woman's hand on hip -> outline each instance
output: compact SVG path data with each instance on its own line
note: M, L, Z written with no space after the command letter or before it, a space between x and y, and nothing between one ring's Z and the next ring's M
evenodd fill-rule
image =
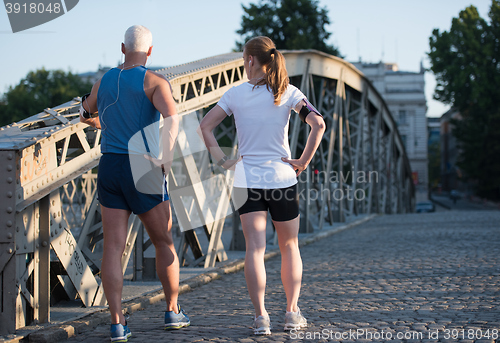
M289 159L285 157L282 157L282 161L283 161L290 164L296 173L297 176L299 176L301 172L305 170L307 168L308 164L303 162L299 159Z

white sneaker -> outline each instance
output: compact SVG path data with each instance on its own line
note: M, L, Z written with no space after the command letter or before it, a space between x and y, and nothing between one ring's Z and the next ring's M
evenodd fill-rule
M307 327L307 321L305 317L304 317L301 312L299 308L297 312L286 312L285 319L285 324L284 329L285 331L290 330L299 330Z
M271 325L269 316L265 317L261 315L261 316L258 317L254 319L253 328L255 336L256 335L270 335L271 333Z

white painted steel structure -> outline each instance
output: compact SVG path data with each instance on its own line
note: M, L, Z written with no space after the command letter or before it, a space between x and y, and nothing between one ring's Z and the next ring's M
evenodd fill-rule
M0 129L0 179L2 183L0 198L0 335L11 333L25 325L50 321L50 299L62 296L79 297L85 306L102 305L106 302L99 277L102 242L102 226L95 194L96 176L95 170L99 161L101 132L79 122L78 111L80 99L76 99ZM298 86L324 115L327 127L323 141L313 161L300 180L302 231L309 232L350 216L367 213L403 213L413 211L414 192L408 160L395 123L380 95L360 72L344 60L316 51L286 51L287 67L292 83ZM230 179L214 167L209 156L187 132L202 116L206 107L216 103L228 88L246 81L241 53L231 53L161 70L171 83L184 129L180 131L177 147L178 158L169 177L169 186L172 198L178 222L184 231L178 251L181 263L208 267L227 258L221 239L225 213L231 212L229 199ZM137 217L131 215L126 249L122 261L124 271L134 250L134 276L140 279L143 265L143 253L150 244ZM309 127L300 122L297 115L291 115L290 136L292 153L298 157L305 144ZM216 137L232 147L235 154L237 145L234 124L229 117L216 132ZM209 246L203 247L191 225L201 216L213 218L203 228ZM201 187L186 187L185 193L173 191L187 185L194 185L212 179L211 192ZM58 281L59 286L50 292Z

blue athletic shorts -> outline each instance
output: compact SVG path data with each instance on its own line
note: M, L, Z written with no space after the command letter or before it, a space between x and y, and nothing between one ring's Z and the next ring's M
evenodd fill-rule
M160 168L156 167L142 156L131 156L124 154L105 153L101 157L98 170L97 188L98 194L98 199L101 205L109 208L129 210L136 214L140 214L145 213L164 201L169 200L166 181ZM142 165L134 169L147 167L149 172L139 179L134 181L131 164L137 166Z

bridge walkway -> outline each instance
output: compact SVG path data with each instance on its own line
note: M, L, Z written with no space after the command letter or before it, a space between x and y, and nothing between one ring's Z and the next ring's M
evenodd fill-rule
M268 283L266 303L274 328L271 336L257 337L252 335L252 306L248 298L244 276L241 272L224 275L220 278L180 296L180 302L192 319L192 326L183 330L166 332L162 330L164 301L132 313L129 322L133 335L129 342L164 340L176 342L214 341L219 342L282 342L302 338L306 341L375 342L492 342L497 341L500 328L500 229L500 211L450 211L427 214L381 215L333 235L323 237L301 248L304 265L303 285L299 306L310 322L310 326L300 334L283 333L285 296L280 280L280 266L279 255L267 260ZM109 325L107 316L94 330L85 330L66 342L108 342ZM46 336L39 334L40 341Z

